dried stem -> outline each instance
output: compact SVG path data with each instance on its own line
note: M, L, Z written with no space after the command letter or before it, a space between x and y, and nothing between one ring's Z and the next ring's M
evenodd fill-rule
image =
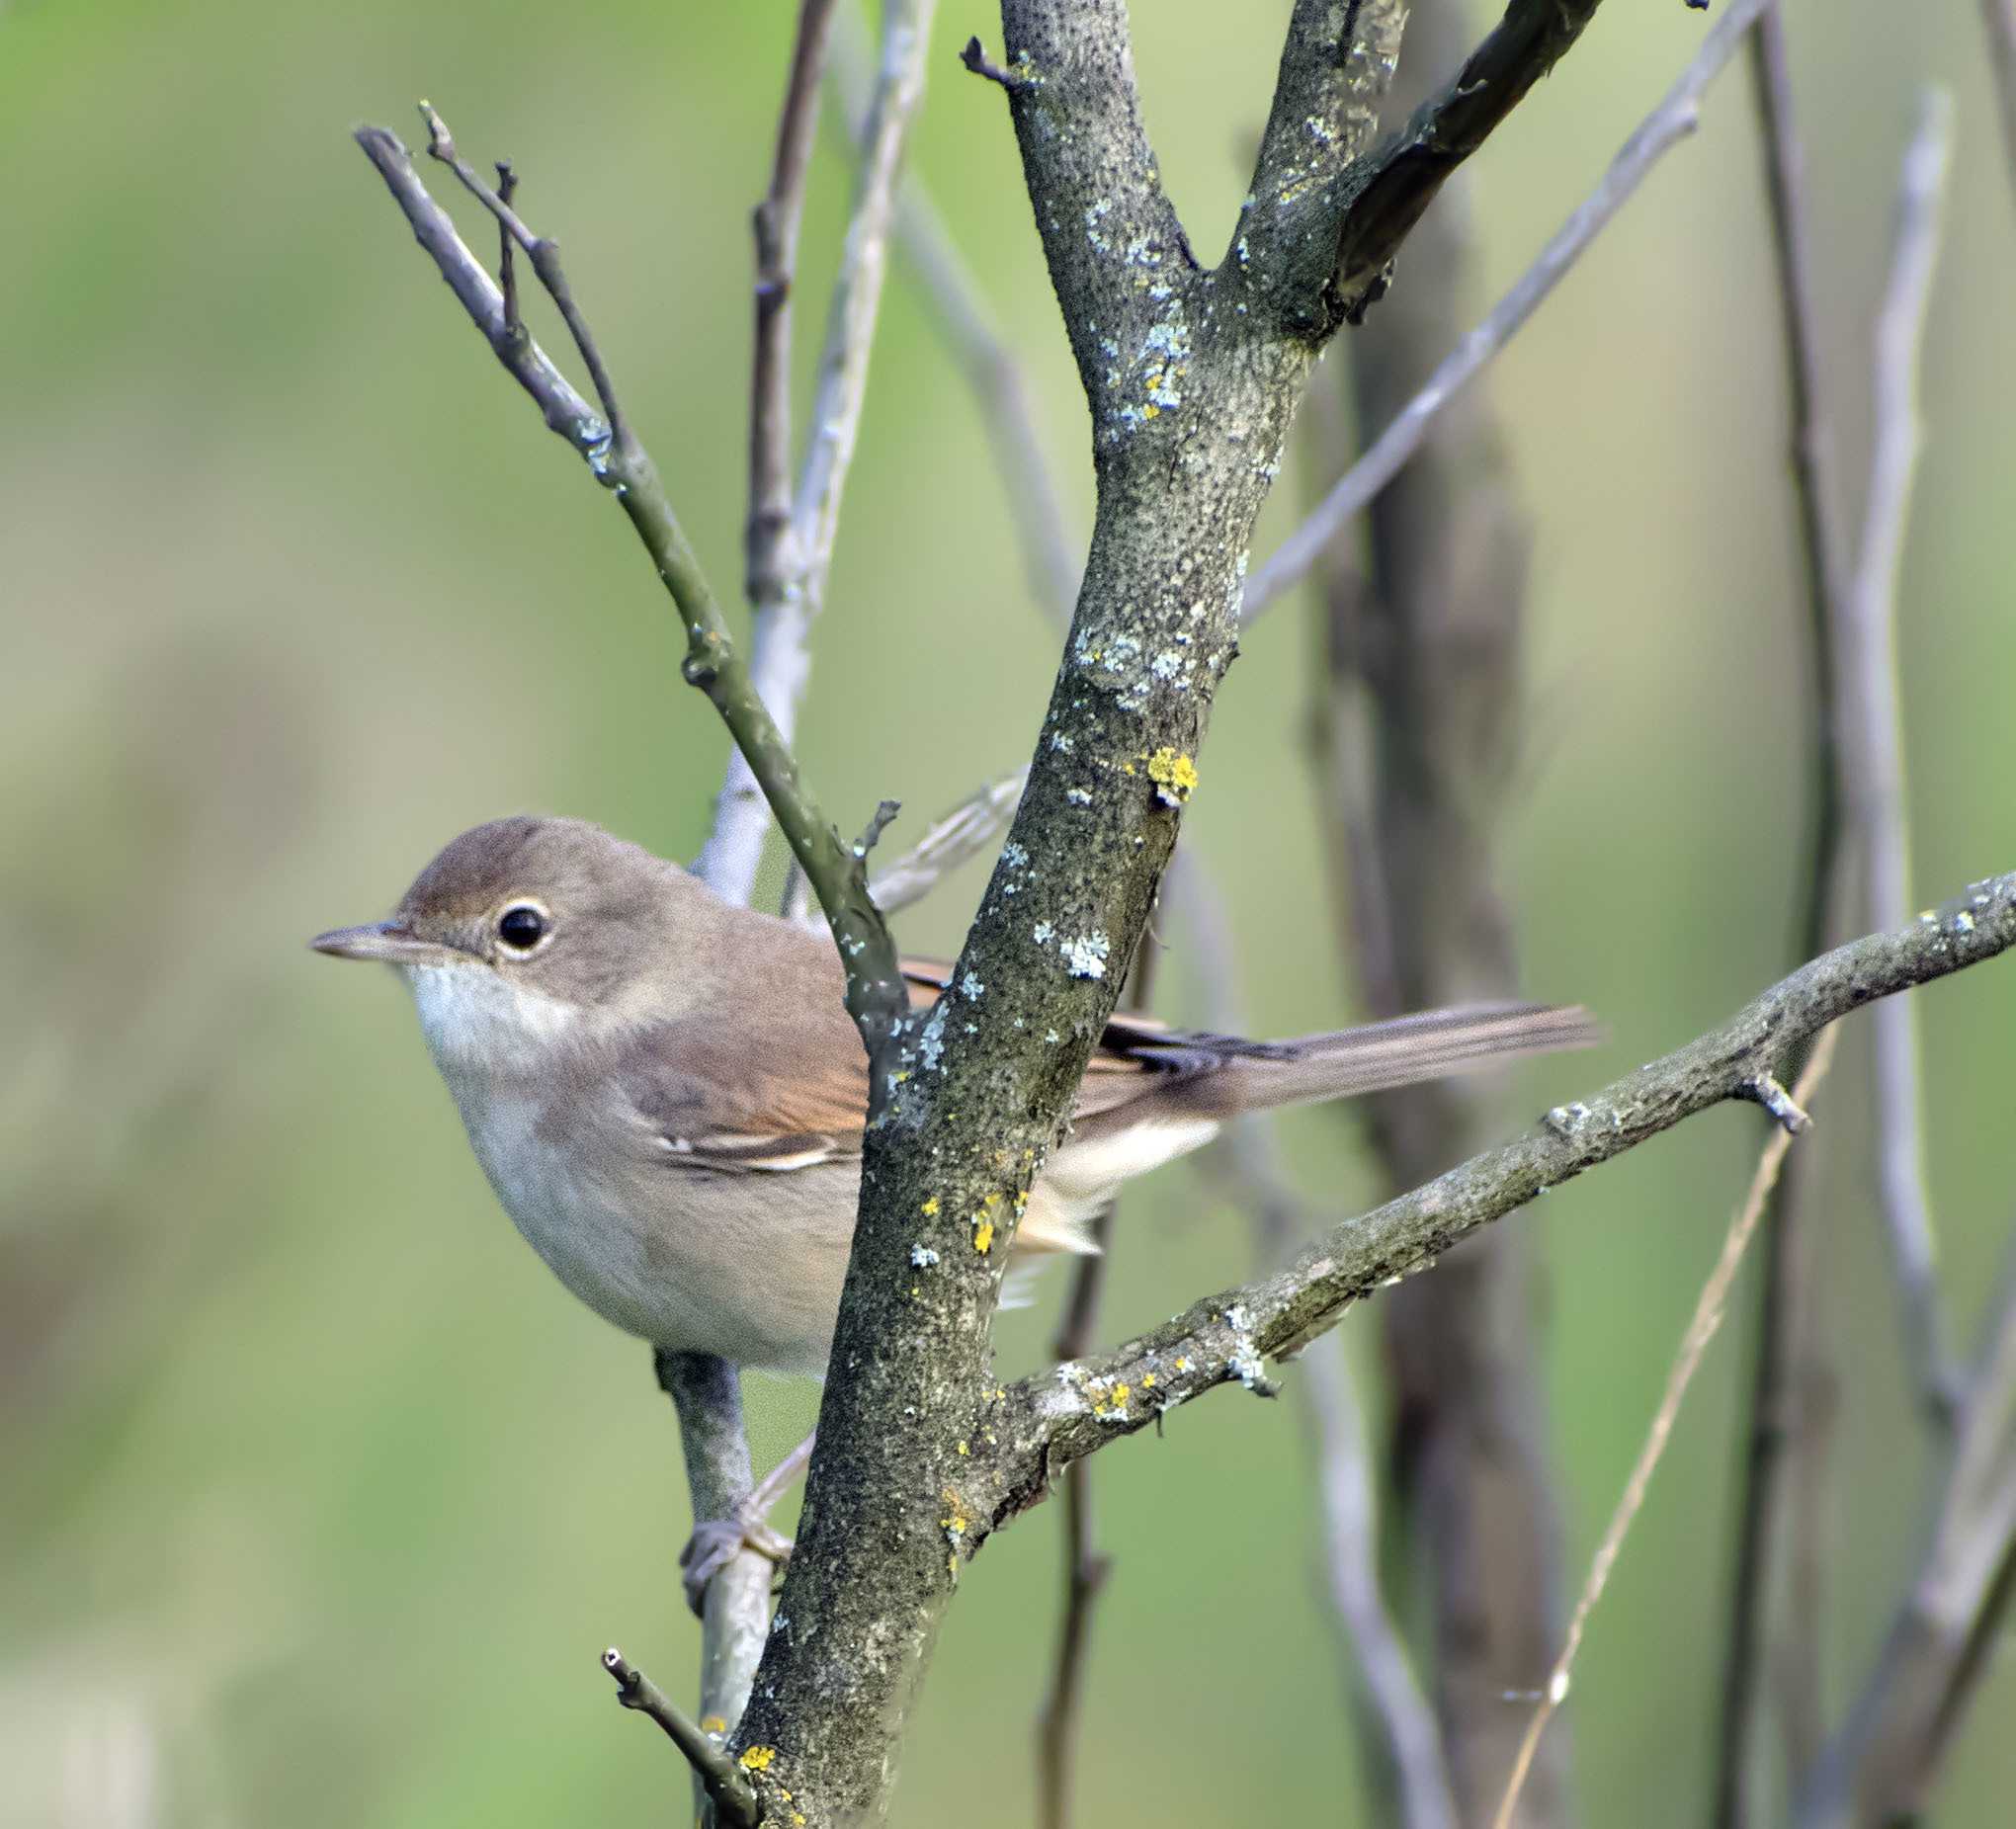
M1781 1668L1785 1733L1792 1770L1806 1771L1818 1751L1820 1585L1826 1430L1831 1378L1819 1357L1816 1303L1801 1193L1807 1175L1795 1158L1767 1201L1748 1426L1719 1716L1715 1820L1725 1829L1743 1820L1754 1699L1761 1671L1770 1553L1775 1536L1789 1558ZM1800 540L1808 679L1807 849L1794 943L1796 957L1810 957L1835 937L1843 807L1839 644L1846 618L1846 587L1830 441L1824 412L1802 144L1797 130L1781 11L1775 1L1759 14L1748 43L1771 230L1790 419L1790 461ZM1773 1531L1782 1508L1786 1528Z
M810 435L791 502L788 528L766 547L767 567L752 577L766 593L755 600L749 671L756 688L789 742L810 668L809 632L823 605L844 485L853 456L885 273L895 193L910 128L921 100L934 0L890 0L884 9L882 62L838 275L832 291L809 423ZM748 900L769 826L757 784L741 753L730 757L710 839L699 866L714 881Z
M1730 1225L1669 1372L1663 1397L1595 1555L1567 1628L1565 1640L1522 1739L1514 1769L1494 1820L1494 1829L1510 1829L1519 1795L1545 1728L1569 1692L1572 1668L1588 1620L1603 1593L1625 1539L1638 1515L1699 1363L1720 1326L1737 1270L1795 1132L1790 1126L1774 1128L1764 1147L1743 1205ZM1832 1055L1836 1030L1822 1031L1793 1096L1799 1105L1806 1105L1824 1077Z
M1876 328L1874 450L1861 551L1849 598L1850 701L1848 755L1870 920L1893 926L1911 913L1895 601L1911 486L1922 442L1918 403L1918 368L1950 151L1950 102L1943 92L1927 91L1903 163L1890 273ZM1923 1402L1932 1417L1950 1422L1955 1389L1942 1319L1934 1239L1924 1175L1915 1011L1903 1003L1876 1013L1875 1036L1879 1179L1900 1299L1906 1354Z
M1241 614L1248 624L1308 571L1340 529L1357 517L1414 455L1440 411L1509 341L1634 193L1662 155L1695 129L1699 96L1739 47L1745 33L1770 0L1734 0L1683 75L1623 146L1600 183L1498 304L1470 331L1316 508L1247 580Z

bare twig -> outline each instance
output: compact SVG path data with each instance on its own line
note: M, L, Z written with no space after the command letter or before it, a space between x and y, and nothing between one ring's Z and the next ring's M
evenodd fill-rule
M1895 598L1912 481L1921 445L1917 370L1939 233L1939 219L1950 151L1950 102L1942 91L1927 91L1903 163L1890 273L1876 329L1874 450L1861 551L1849 598L1852 695L1847 751L1866 879L1868 917L1879 926L1896 925L1911 913L1900 697L1896 659ZM1950 1422L1956 1381L1950 1366L1937 1278L1935 1246L1924 1177L1915 1013L1909 1003L1880 1009L1874 1017L1879 1178L1900 1299L1906 1352L1922 1400L1932 1417Z
M1249 624L1310 568L1336 532L1361 513L1415 453L1437 414L1514 335L1628 200L1664 153L1695 129L1699 96L1740 45L1744 33L1770 0L1736 0L1709 35L1693 62L1618 153L1600 184L1498 304L1457 347L1418 393L1346 473L1325 499L1246 581L1241 616Z
M526 334L509 335L500 291L422 184L405 147L387 130L363 126L355 134L453 291L507 369L539 402L549 427L571 443L628 514L680 613L689 641L683 676L706 694L723 718L824 907L846 963L849 1007L875 1058L908 1012L908 999L885 926L868 894L865 870L817 804L730 635L707 580L664 492L648 455L624 423L605 365L572 299L552 241L535 236L454 149L453 142L430 108L435 153L453 165L463 183L512 234L561 310L597 386L606 418L592 410Z
M1915 1821L1927 1806L1935 1779L1980 1681L2016 1585L2016 1286L2011 1286L1995 1315L1986 1353L1969 1395L1949 1474L1922 1561L1861 1698L1822 1763L1797 1814L1802 1829L1849 1829L1850 1825Z
M1341 1337L1317 1341L1304 1357L1313 1450L1323 1516L1324 1568L1332 1599L1384 1738L1383 1751L1397 1778L1402 1829L1454 1829L1458 1821L1436 1720L1422 1693L1404 1644L1386 1608L1378 1574L1378 1523L1364 1418ZM1201 1165L1247 1213L1262 1264L1271 1268L1287 1260L1310 1229L1270 1122L1262 1113L1235 1120L1220 1147L1200 1158ZM1166 892L1187 919L1193 939L1192 956L1205 985L1208 1023L1224 1034L1246 1033L1245 1014L1235 980L1230 925L1218 885L1187 846L1173 860Z
M753 1790L743 1773L717 1742L666 1698L648 1678L613 1646L603 1654L602 1662L617 1683L619 1700L625 1707L643 1712L657 1723L691 1765L714 1810L716 1822L738 1829L755 1829L762 1816ZM741 1767L752 1767L754 1749L742 1756Z
M807 445L791 504L789 528L768 550L774 564L759 577L767 595L757 600L749 670L758 692L789 742L809 672L809 630L823 606L842 493L855 446L886 265L895 191L909 130L923 93L925 60L935 0L892 0L883 10L882 58L846 239L829 305ZM702 864L711 879L732 887L747 901L769 824L755 782L740 756L732 756Z
M2016 0L1980 0L1983 25L1987 35L1998 111L2011 181L2016 185Z
M1068 624L1082 567L1083 540L1070 530L1029 407L1028 391L1015 358L928 188L914 171L905 173L898 195L895 233L947 349L972 388L1009 507L1034 598L1063 624ZM843 7L837 19L831 72L854 143L860 147L868 126L872 81L866 25L857 2Z
M1643 1500L1701 1358L1720 1327L1731 1285L1795 1131L1781 1124L1767 1139L1744 1203L1724 1236L1721 1254L1705 1286L1668 1376L1663 1397L1595 1555L1546 1689L1529 1722L1506 1789L1494 1819L1494 1829L1510 1829L1519 1794L1546 1725L1568 1694L1573 1664L1589 1618L1602 1596L1611 1571ZM1832 1055L1836 1031L1829 1026L1820 1036L1793 1097L1804 1108L1824 1077Z
M1720 1696L1715 1821L1732 1829L1744 1819L1753 1701L1759 1677L1773 1522L1784 1506L1788 1595L1781 1657L1785 1735L1792 1769L1803 1774L1818 1751L1821 1516L1829 1376L1821 1361L1803 1202L1806 1166L1795 1157L1767 1200L1749 1416L1722 1683ZM1759 14L1748 41L1771 228L1788 391L1791 466L1800 539L1809 687L1806 854L1794 956L1810 957L1835 937L1843 806L1839 647L1847 595L1831 453L1823 406L1801 141L1796 126L1781 10L1775 1Z
M893 860L874 876L870 889L879 907L889 915L922 899L944 876L986 847L1008 824L1018 807L1028 772L1025 768L984 786L972 796L934 823L912 849Z
M748 502L745 540L748 599L758 607L772 603L785 587L779 550L790 530L792 503L791 464L791 351L796 263L806 176L815 135L826 42L835 0L800 0L784 101L780 111L770 184L752 218L756 249Z

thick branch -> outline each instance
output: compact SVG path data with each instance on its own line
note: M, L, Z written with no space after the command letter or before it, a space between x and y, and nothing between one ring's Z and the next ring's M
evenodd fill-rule
M1337 231L1334 293L1345 320L1355 322L1386 290L1398 248L1443 183L1484 140L1579 38L1601 0L1511 0L1503 19L1441 91L1416 112L1404 129L1345 174L1339 186L1343 206Z
M453 144L434 117L435 151L511 233L566 315L604 399L606 417L595 414L523 331L508 327L502 294L422 185L405 146L387 129L360 127L355 136L386 183L426 251L505 366L540 404L548 426L572 444L628 514L680 613L689 639L683 677L706 694L727 725L825 909L847 969L848 1005L875 1055L909 1007L892 943L867 889L863 861L824 817L784 737L754 685L646 452L621 420L601 358L587 338L560 273L556 244L534 234L455 152Z
M1279 1276L1208 1298L1119 1352L1059 1369L1057 1376L1024 1379L984 1411L999 1444L973 1470L974 1509L997 1526L1041 1499L1053 1472L1202 1393L1228 1383L1259 1384L1263 1358L1289 1356L1338 1319L1349 1302L1428 1266L1457 1239L1695 1115L1729 1100L1748 1100L1785 1055L1809 1043L1826 1025L1873 1001L1981 962L2016 945L2016 873L1977 883L1937 912L1901 930L1880 933L1830 952L1786 978L1722 1027L1584 1101L1553 1110L1525 1135L1326 1235Z

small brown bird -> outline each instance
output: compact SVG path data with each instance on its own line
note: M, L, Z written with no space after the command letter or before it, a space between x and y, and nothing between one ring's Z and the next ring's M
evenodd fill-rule
M396 964L413 992L427 1042L493 1189L518 1228L569 1289L612 1323L662 1348L711 1353L742 1366L823 1374L855 1220L867 1097L866 1051L842 1003L842 971L831 941L777 918L726 905L681 869L583 821L515 817L459 836L420 874L387 922L324 933L311 944L322 953ZM1044 1169L1015 1237L1016 1254L1088 1252L1090 1218L1123 1183L1207 1142L1226 1118L1249 1110L1328 1099L1446 1076L1521 1054L1590 1044L1601 1033L1582 1009L1481 1004L1274 1043L1178 1031L1140 1016L1116 1017L1083 1077L1068 1129ZM929 1003L943 986L942 967L913 967L913 996Z

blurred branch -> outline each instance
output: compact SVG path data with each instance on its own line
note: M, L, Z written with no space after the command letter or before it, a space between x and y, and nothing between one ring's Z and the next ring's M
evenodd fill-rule
M1980 1371L1967 1400L1950 1470L1922 1565L1898 1612L1861 1699L1824 1759L1796 1816L1803 1829L1838 1829L1917 1820L1927 1808L1941 1766L1989 1664L2016 1582L2016 1288L2004 1291Z
M1849 597L1852 695L1847 751L1867 877L1867 914L1876 925L1896 925L1911 914L1895 599L1912 481L1922 442L1917 374L1950 152L1950 101L1942 91L1926 91L1902 168L1890 273L1876 327L1874 448L1860 557ZM1874 1018L1879 1176L1901 1305L1905 1349L1923 1405L1936 1420L1950 1423L1956 1388L1942 1316L1924 1167L1915 1010L1907 1003L1881 1008Z
M1807 1216L1801 1196L1807 1170L1795 1158L1767 1201L1746 1450L1719 1713L1716 1821L1727 1829L1743 1821L1754 1700L1762 1668L1769 1565L1775 1538L1788 1559L1781 1656L1783 1718L1790 1769L1804 1775L1817 1755L1820 1728L1819 1646L1824 1470L1831 1378L1821 1360ZM1787 386L1791 468L1799 536L1808 677L1807 846L1794 945L1796 958L1811 957L1836 936L1844 790L1842 779L1840 646L1846 624L1846 593L1831 449L1824 410L1802 142L1797 130L1781 8L1774 2L1760 12L1749 36L1749 58L1763 162Z
M2011 182L2016 185L2016 0L1980 0L1983 25L1987 36L1991 73Z
M1567 1628L1564 1643L1525 1732L1511 1778L1494 1819L1494 1829L1509 1829L1524 1781L1545 1728L1568 1694L1573 1663L1591 1613L1599 1603L1625 1539L1638 1513L1699 1363L1720 1326L1734 1278L1792 1139L1805 1125L1782 1121L1767 1139L1744 1203L1729 1227L1668 1375L1661 1402L1594 1557ZM1798 1111L1806 1108L1828 1069L1837 1032L1831 1026L1821 1033L1790 1101Z
M928 189L914 172L905 173L897 198L895 235L929 306L938 332L972 389L1005 493L1034 598L1063 625L1068 624L1078 585L1083 541L1071 535L1029 406L1027 389L1015 359ZM867 131L870 92L867 29L857 0L841 10L830 68L852 138L858 146Z
M1376 1748L1396 1776L1401 1829L1455 1829L1458 1821L1435 1718L1423 1696L1405 1646L1385 1606L1378 1575L1378 1522L1364 1417L1340 1336L1316 1341L1304 1359L1312 1450L1322 1510L1324 1566L1331 1597L1383 1736ZM1254 1230L1257 1256L1267 1268L1285 1263L1310 1228L1271 1124L1264 1113L1233 1120L1220 1144L1199 1160L1226 1198L1244 1209ZM1218 887L1192 851L1179 848L1168 878L1170 897L1182 910L1194 937L1193 957L1205 986L1208 1024L1222 1034L1246 1034L1247 1024L1235 980L1230 925Z
M885 274L895 192L910 125L921 100L934 0L889 0L883 11L882 54L839 270L829 301L828 322L810 418L810 434L786 527L767 538L750 574L755 597L750 675L788 742L809 675L809 629L823 606L842 494L865 401L868 368ZM698 868L736 902L747 902L769 825L753 775L736 754L716 805L714 829ZM798 94L797 58L787 112ZM802 107L816 105L816 82Z
M1801 967L1717 1029L1583 1101L1554 1109L1525 1134L1322 1236L1278 1275L1209 1297L1118 1351L1011 1386L989 1411L998 1439L975 1462L970 1478L991 1493L984 1526L975 1520L968 1542L1039 1501L1061 1467L1155 1422L1166 1411L1224 1384L1259 1385L1262 1358L1291 1356L1336 1322L1349 1303L1427 1267L1456 1241L1566 1181L1723 1102L1754 1101L1779 1060L1856 1008L1990 959L2016 944L2016 873L1975 883L1929 920L1860 939Z
M868 894L864 864L825 817L734 644L701 567L669 504L650 458L622 418L606 369L570 294L553 241L536 236L457 152L445 126L430 108L431 148L511 234L563 314L601 396L605 420L588 407L522 328L507 323L501 292L423 186L405 147L386 129L365 126L355 136L406 215L417 237L505 367L540 403L550 428L569 440L628 514L682 617L689 641L683 676L707 695L729 728L825 908L845 964L848 1008L863 1031L872 1059L909 1008L888 932Z
M1246 581L1241 616L1248 624L1305 574L1338 532L1365 509L1415 453L1439 412L1511 339L1632 195L1663 154L1695 129L1699 96L1737 49L1746 31L1770 0L1735 0L1678 81L1620 150L1597 188L1488 315L1460 343L1409 403L1347 471L1322 502Z

